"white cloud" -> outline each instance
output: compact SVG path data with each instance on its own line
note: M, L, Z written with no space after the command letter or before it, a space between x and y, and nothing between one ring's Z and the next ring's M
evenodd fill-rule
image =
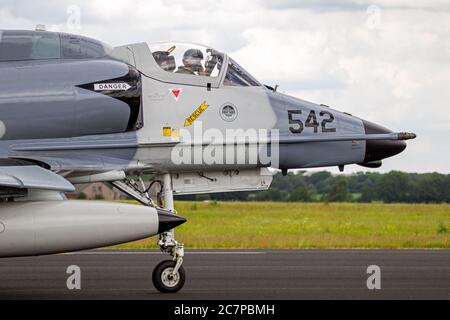
M141 41L180 40L209 44L227 52L264 83L281 85L281 90L308 100L327 104L396 130L414 131L419 135L404 153L387 161L382 170L400 169L411 171L433 171L450 172L450 125L450 91L448 87L450 79L450 3L445 0L418 1L396 0L371 0L305 1L283 0L276 1L260 0L249 1L227 0L212 1L200 0L119 0L115 1L97 0L72 0L37 2L14 0L0 0L0 28L34 28L36 24L46 23L54 29L67 32L67 6L71 4L79 5L82 11L82 29L78 32L117 45ZM375 5L379 10L366 10L371 5ZM374 12L380 13L373 26Z

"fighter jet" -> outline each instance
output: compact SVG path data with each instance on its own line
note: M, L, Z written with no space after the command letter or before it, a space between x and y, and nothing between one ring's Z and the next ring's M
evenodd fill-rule
M172 257L155 267L152 277L155 286L160 292L171 293L179 291L184 286L185 274L183 267L184 245L175 239L174 228L187 221L174 208L174 195L268 189L272 181L272 168L280 169L285 175L289 169L337 166L342 170L345 165L355 164L372 168L381 167L383 159L396 155L406 148L405 140L416 138L414 133L395 132L360 118L324 105L309 102L280 93L276 88L261 83L228 55L207 46L175 42L130 44L113 48L97 40L78 35L43 31L3 30L0 34L0 200L0 257L34 256L83 250L113 245L159 235L158 246ZM108 182L143 205L74 200L67 200L66 194L75 191L74 185L93 182Z

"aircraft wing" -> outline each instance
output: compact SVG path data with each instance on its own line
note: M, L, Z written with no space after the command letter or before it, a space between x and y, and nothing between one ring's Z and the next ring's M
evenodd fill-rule
M71 192L75 191L74 186L67 180L57 174L36 165L32 165L30 166L0 166L0 189L5 188L30 189L57 190L55 191Z

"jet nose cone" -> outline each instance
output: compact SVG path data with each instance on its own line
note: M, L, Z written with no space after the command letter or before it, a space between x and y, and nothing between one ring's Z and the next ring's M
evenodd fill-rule
M367 140L366 143L366 149L365 158L364 162L369 162L381 160L395 155L400 153L405 150L406 146L406 142L399 140ZM363 120L364 125L366 134L377 134L392 133L392 131L388 129L368 121Z
M158 208L157 210L158 216L159 221L158 234L168 231L186 222L187 220L183 217L174 214L169 211L162 209Z

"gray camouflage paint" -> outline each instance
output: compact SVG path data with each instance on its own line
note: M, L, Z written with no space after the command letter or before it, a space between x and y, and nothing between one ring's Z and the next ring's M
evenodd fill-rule
M294 137L299 135L290 132L290 128L288 114L288 110L301 110L302 114L296 115L295 119L300 119L305 126L310 111L314 111L318 119L319 125L318 133L314 133L313 128L304 128L301 136L365 134L363 122L359 119L328 107L322 106L299 99L275 92L268 92L270 103L277 116L277 123L275 127L280 129L280 168L302 168L329 166L363 162L365 153L365 142L361 141L357 142L349 141L315 143L315 142L291 144L283 143L284 138ZM320 132L320 113L323 111L330 112L334 117L334 122L327 125L336 129L336 133L326 133Z
M102 94L93 92L77 87L78 85L122 77L128 73L128 67L123 63L110 60L98 60L94 61L36 61L0 63L0 118L6 129L2 140L14 140L64 138L92 134L103 134L125 131L130 111L128 105L123 102Z
M170 159L172 149L177 143L161 134L163 127L182 129L184 120L205 100L210 107L200 116L204 129L215 128L224 133L226 129L249 128L280 129L280 168L301 168L337 165L363 162L366 145L364 141L285 143L286 139L300 136L289 131L288 109L303 110L298 118L305 122L310 111L314 110L318 116L321 111L332 112L335 118L333 125L337 133L314 133L311 128L305 128L301 136L364 134L364 124L362 120L335 110L278 93L264 87L232 87L223 85L226 68L222 68L220 75L213 79L190 76L190 81L185 81L186 75L171 74L158 68L146 43L117 47L112 57L99 59L71 61L62 60L17 62L0 62L0 118L5 128L0 144L0 158L29 159L44 163L54 171L105 171L118 169L160 171L221 170L227 168L248 168L256 165L215 165L206 167L202 165L174 165ZM80 85L124 77L133 66L137 68L142 75L143 128L136 131L125 132L130 110L126 103L100 93L80 88ZM220 108L228 103L237 107L238 115L234 121L225 121L220 114ZM182 95L178 101L169 93L171 88L182 88ZM212 83L212 90L207 90L208 83Z

